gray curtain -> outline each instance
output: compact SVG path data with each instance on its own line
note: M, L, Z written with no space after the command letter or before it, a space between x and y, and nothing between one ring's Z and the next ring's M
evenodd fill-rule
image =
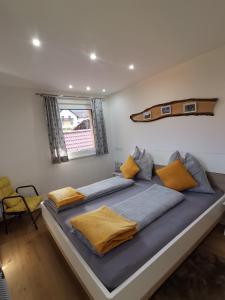
M93 124L93 128L95 139L96 155L100 155L107 154L108 152L108 148L106 134L104 119L103 114L102 100L100 99L92 99L91 104L92 102L92 108Z
M48 130L49 143L50 147L52 162L53 163L59 163L68 161L68 157L62 128L62 124L60 118L60 114L58 102L57 97L51 96L43 96L44 100L44 104L46 113Z

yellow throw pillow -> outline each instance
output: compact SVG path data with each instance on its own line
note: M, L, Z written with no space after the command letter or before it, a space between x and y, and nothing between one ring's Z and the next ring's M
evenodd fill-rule
M168 165L168 166L162 168L158 170L156 170L157 175L158 175L165 186L172 189L179 191L183 191L184 190L193 188L197 186L198 184L195 180L187 170L180 160L176 160Z
M132 157L133 156L129 156L127 160L124 162L120 168L120 170L125 178L130 179L134 177L140 170L140 169Z

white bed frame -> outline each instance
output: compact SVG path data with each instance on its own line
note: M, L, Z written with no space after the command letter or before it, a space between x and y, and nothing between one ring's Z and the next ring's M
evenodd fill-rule
M67 237L43 203L41 204L43 217L48 228L53 238L75 274L91 298L98 300L104 300L108 299L119 300L136 300L149 298L159 287L175 270L194 249L206 236L220 220L225 210L225 206L223 204L225 201L225 196L223 196L211 206L193 222L187 227L156 254L118 287L111 292L110 293L97 277Z

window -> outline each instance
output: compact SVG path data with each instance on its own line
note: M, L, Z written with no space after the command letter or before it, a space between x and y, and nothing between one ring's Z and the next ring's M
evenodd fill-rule
M91 155L95 154L95 147L93 130L92 117L92 113L91 106L89 101L67 100L64 99L59 101L60 115L65 141L66 146L69 158L72 159L78 157Z

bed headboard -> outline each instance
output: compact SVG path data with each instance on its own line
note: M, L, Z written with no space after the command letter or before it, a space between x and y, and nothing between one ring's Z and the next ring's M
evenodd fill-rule
M213 186L214 186L225 192L225 174L219 173L207 172L207 175L209 179ZM154 168L155 170L164 166L160 165L154 165Z
M225 174L209 172L207 174L210 181L213 185L217 187L221 190L225 192Z

